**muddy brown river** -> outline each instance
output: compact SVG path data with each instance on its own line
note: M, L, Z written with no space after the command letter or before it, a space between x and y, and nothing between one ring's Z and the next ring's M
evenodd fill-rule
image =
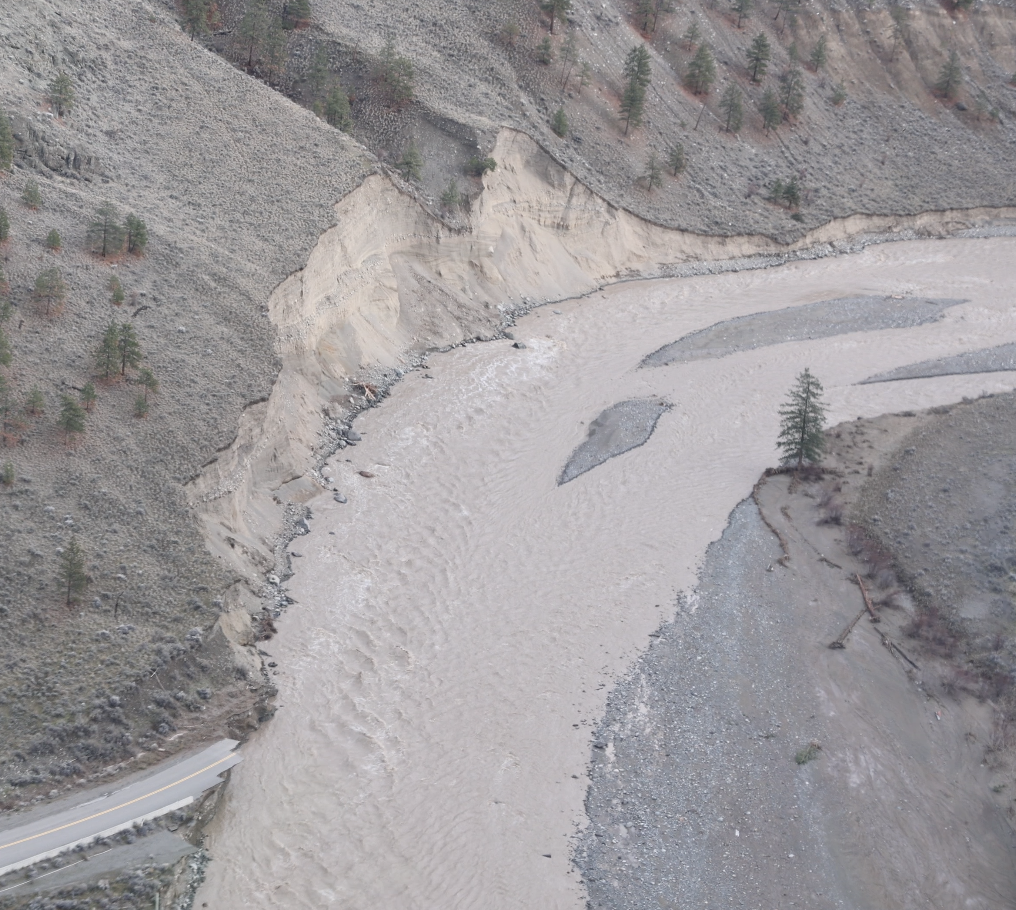
M1016 341L1012 288L1016 238L891 243L854 255L737 274L617 285L589 297L544 307L522 319L514 331L524 350L503 341L472 345L430 358L429 369L409 373L382 405L356 420L364 441L332 458L330 472L349 503L315 499L312 533L293 542L296 572L287 589L295 600L266 649L278 664L279 712L249 743L210 831L211 866L194 906L214 908L347 908L351 910L581 910L587 897L570 855L573 836L583 825L592 728L603 713L607 691L646 647L651 633L674 613L676 594L693 588L703 555L764 468L775 463L779 406L798 372L808 366L824 383L831 422L938 404L1016 386L1016 373L1000 372L858 385L863 379L901 366ZM911 298L956 299L926 324L842 334L768 343L723 355L639 370L642 358L683 336L731 318L846 297L885 297L887 311ZM601 411L640 397L669 401L648 441L558 486L562 469Z

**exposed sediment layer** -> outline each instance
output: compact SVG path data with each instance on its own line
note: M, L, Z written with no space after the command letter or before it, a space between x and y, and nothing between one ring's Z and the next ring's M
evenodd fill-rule
M758 235L714 237L660 228L610 204L546 155L529 136L504 129L493 152L499 167L484 178L484 191L473 203L468 230L454 232L386 178L374 175L335 205L336 226L323 233L301 270L287 277L268 301L283 366L268 400L252 405L242 414L236 438L188 489L212 549L246 581L221 623L235 640L251 645L246 613L260 608L260 595L271 593L261 578L274 567L277 536L294 509L322 488L308 473L335 444L326 427L370 400L349 395L351 379L368 374L396 378L423 352L498 335L510 314L544 302L583 295L612 281L768 267L793 260L837 254L885 240L947 235L1016 216L1016 210L991 208L900 217L856 215L830 222L789 245Z

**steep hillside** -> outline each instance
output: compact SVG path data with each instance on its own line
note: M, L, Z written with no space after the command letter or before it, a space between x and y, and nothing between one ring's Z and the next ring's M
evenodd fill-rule
M254 704L272 692L253 649L252 613L267 635L273 618L262 610L281 529L298 521L320 452L340 443L348 410L371 402L374 391L349 385L354 378L394 378L424 350L496 334L512 309L678 261L779 252L784 241L824 242L899 219L827 221L856 213L904 213L1012 203L1010 98L1016 16L1010 4L951 13L933 5L916 8L893 60L887 10L808 6L791 29L762 4L740 30L723 8L682 6L662 15L651 41L652 71L645 124L624 136L617 115L622 58L639 39L626 8L576 3L569 22L590 78L561 92L559 65L535 63L534 49L546 36L559 54L567 30L551 35L535 4L440 8L317 1L311 26L288 33L286 67L270 73L272 88L212 51L233 54L243 7L224 0L217 32L191 41L172 2L42 0L11 6L0 23L0 107L9 112L15 139L14 170L0 176L0 204L10 216L11 238L0 250L14 310L4 327L14 357L2 371L9 392L0 465L10 462L14 478L0 490L0 612L9 631L0 650L0 804L16 806L103 767L248 725ZM794 40L808 53L819 31L828 34L829 69L807 74L803 113L766 135L751 107L763 89L747 83L742 50L760 27L770 35L777 75ZM160 388L137 417L140 371L104 377L94 353L110 321L131 324ZM105 201L144 220L150 239L144 256L89 251L87 228ZM333 76L353 91L351 138L286 97L313 104L307 75L322 46ZM716 53L721 77L705 106L678 85L691 53L679 39L694 17ZM416 100L397 108L386 102L374 75L386 32L415 68ZM652 192L634 183L651 148L663 156L674 141L684 143L689 169ZM968 69L961 111L934 98L928 87L953 43ZM717 97L731 78L752 98L740 137L717 130ZM69 606L58 571L72 538L84 551L89 588ZM77 400L89 381L98 393L82 433L67 435L56 426L64 395ZM762 200L767 185L796 175L805 189L799 214ZM32 293L38 275L53 267L61 270L67 300L49 311ZM60 71L69 76L77 102L63 117L54 116L46 88ZM424 156L420 181L403 182L390 171L412 138ZM499 166L482 180L461 173L473 154L492 154ZM436 199L456 179L469 204L441 207ZM551 132L548 120L562 105L571 124L563 139ZM37 209L20 201L30 179L41 188ZM833 83L843 81L849 97L840 107L829 102ZM976 115L981 91L1001 120ZM122 305L111 300L114 274L126 293ZM45 247L54 228L63 242L58 252Z
M668 4L650 34L636 29L646 21L636 2L574 2L566 22L556 21L554 34L538 3L517 0L435 7L397 0L382 5L318 0L310 28L290 33L286 67L267 72L255 54L253 69L308 106L325 96L315 90L313 67L322 46L332 74L352 96L352 133L391 165L397 164L412 141L423 155L421 187L435 201L452 178L474 194L479 184L462 174L469 157L490 153L498 127L511 126L530 134L577 177L612 202L660 224L708 233L760 232L786 238L833 217L859 212L897 214L1013 201L1015 190L1008 161L1015 135L1016 10L1011 3L978 3L965 10L930 2L893 7L883 4L757 2L739 27L729 5L715 1ZM645 40L652 62L643 126L626 131L619 114L625 54ZM377 74L387 38L415 67L416 100L393 111ZM803 81L803 111L766 132L758 109L767 88L779 95L795 54ZM219 32L209 43L245 67L250 56L236 45L247 0L223 0ZM683 143L688 170L650 192L643 178L650 153L665 164L669 147ZM690 62L704 43L716 62L716 79L709 94L694 95L684 84ZM774 182L797 177L805 192L799 221L765 199ZM730 84L741 92L745 123L737 135L726 131L720 100ZM749 76L746 50L761 32L772 49L767 73L755 82ZM951 98L936 94L935 86L952 50L957 52L963 82ZM550 127L557 108L563 109L570 127L560 139ZM824 38L826 62L816 70L809 59ZM543 40L549 41L554 63L539 63ZM564 49L573 39L577 63L567 66ZM684 38L693 27L700 36L695 42ZM579 77L588 64L586 86Z

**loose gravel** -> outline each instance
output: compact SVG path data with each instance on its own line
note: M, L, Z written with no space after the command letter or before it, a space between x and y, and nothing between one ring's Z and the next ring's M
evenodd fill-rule
M758 313L720 322L668 344L644 358L640 367L652 367L725 356L738 352L788 342L825 338L848 333L912 327L939 320L946 309L964 302L957 299L898 298L877 296L864 296L833 299L764 313Z
M799 661L786 644L792 621L781 594L789 576L773 565L782 552L750 500L737 507L722 538L710 547L696 592L682 601L674 622L661 628L655 642L610 697L605 717L596 734L586 803L589 822L577 846L575 860L588 888L589 907L632 910L686 907L835 907L845 905L822 837L809 766L795 764L796 750L821 737L821 719L816 721L811 688L800 678Z
M620 402L603 411L597 418L590 423L587 440L577 447L563 469L558 481L559 485L566 483L612 458L643 445L651 436L661 415L669 409L670 405L664 401L648 399L637 399Z
M858 384L864 384L952 375L1012 371L1016 370L1016 343L1008 343L990 348L973 351L949 357L925 361L900 367L893 370L873 375Z

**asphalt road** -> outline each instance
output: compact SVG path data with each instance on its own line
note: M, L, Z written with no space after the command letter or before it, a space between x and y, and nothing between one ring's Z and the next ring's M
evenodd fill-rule
M96 788L93 799L76 795L77 804L70 807L54 805L51 812L18 825L18 816L0 822L0 875L32 864L81 844L88 844L101 837L109 836L142 821L154 818L188 805L200 794L221 782L221 774L242 759L234 750L237 741L223 740L198 753L159 768L153 773L118 790L103 792Z

